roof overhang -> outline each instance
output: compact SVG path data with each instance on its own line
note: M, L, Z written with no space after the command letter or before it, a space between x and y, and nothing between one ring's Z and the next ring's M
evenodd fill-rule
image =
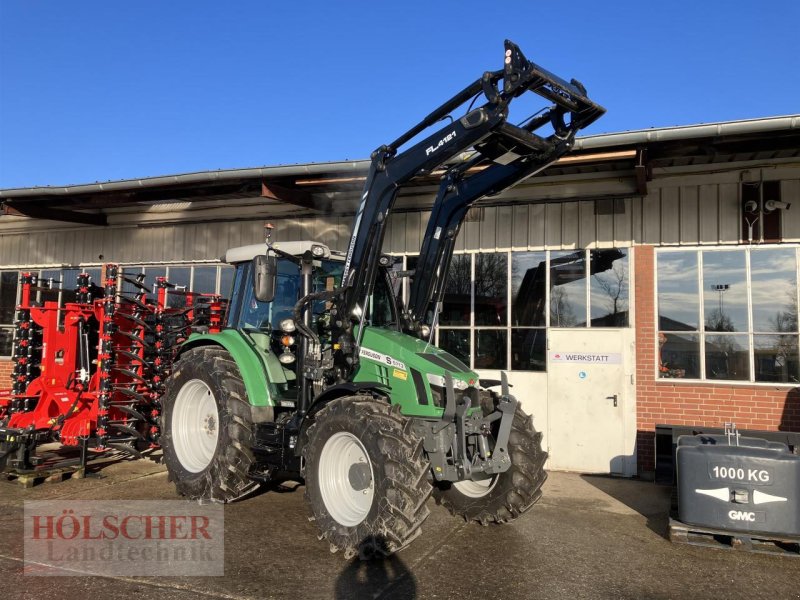
M198 206L224 205L227 201L250 202L259 207L261 215L308 215L341 212L341 207L357 203L369 165L367 160L291 165L203 172L79 185L23 188L0 190L3 213L96 226L108 224L108 215L116 210L147 210L165 204L188 202ZM786 116L595 135L578 138L572 153L560 159L537 177L567 176L612 171L624 172L635 180L635 192L644 196L653 167L730 162L736 157L791 158L800 156L800 115ZM401 189L400 196L418 196L430 203L444 169L419 176ZM470 155L463 155L456 160L466 160Z

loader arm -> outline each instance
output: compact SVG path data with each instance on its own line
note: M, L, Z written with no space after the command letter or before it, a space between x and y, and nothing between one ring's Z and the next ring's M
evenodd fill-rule
M439 194L434 212L439 225L429 224L428 231L432 232L443 223L461 224L467 206L488 193L506 188L541 168L568 150L576 131L593 122L605 112L603 108L588 99L582 86L574 80L569 83L527 60L516 45L506 39L503 70L485 73L389 145L382 146L374 152L349 243L342 279L344 291L335 302L334 337L338 344L334 359L341 380L348 380L358 364L358 349L360 342L354 335L355 326L363 321L368 310L367 304L373 290L388 218L400 186L416 176L434 170L464 151L474 147L500 167L470 184L471 178L462 181L458 171L452 172L465 192L474 198L465 204L448 191ZM538 118L523 127L507 123L509 103L529 90L553 102L555 106L547 112L547 119ZM398 155L398 149L428 128L442 120L480 94L486 102L454 120ZM446 254L446 245L429 242L426 252L436 257L435 264ZM555 133L547 139L539 136L533 131L546 122L552 123ZM431 297L432 290L417 295ZM564 118L568 113L570 117L568 124ZM363 327L359 327L359 336L363 334ZM431 281L422 287L432 287Z
M415 272L410 285L408 306L403 316L405 330L413 334L418 333L431 301L440 302L443 295L456 238L468 210L476 202L486 196L497 194L543 170L571 149L577 129L573 126L566 134L556 133L547 138L542 149L517 158L508 164L491 163L487 166L480 165L487 160L480 149L470 161L448 170L441 182L426 229ZM563 108L554 107L532 121L525 129L532 131L547 122L553 122L556 129L563 121ZM474 174L469 172L482 166L481 170Z

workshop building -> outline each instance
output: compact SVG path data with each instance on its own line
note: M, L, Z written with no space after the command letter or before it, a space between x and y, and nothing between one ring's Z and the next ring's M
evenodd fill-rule
M507 370L513 390L544 435L552 469L647 476L656 471L656 431L662 441L687 430L706 430L734 421L740 429L768 431L793 443L800 428L800 331L798 322L800 250L800 115L579 137L574 152L531 179L472 208L461 230L436 334L438 343L488 378ZM229 293L233 271L218 260L227 248L263 241L265 220L274 225L273 240L313 239L345 251L368 161L350 161L196 173L74 186L0 190L0 381L8 380L19 272L33 272L68 291L81 271L99 278L101 264L115 261L127 272L145 272L148 281L165 274L171 282L201 292ZM421 175L401 189L384 244L384 252L397 257L396 269L413 270L441 172Z

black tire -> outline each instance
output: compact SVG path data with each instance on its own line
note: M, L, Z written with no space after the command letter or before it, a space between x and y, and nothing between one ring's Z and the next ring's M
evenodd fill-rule
M304 475L306 486L305 495L312 518L316 522L322 537L329 542L332 552L343 551L346 559L357 555L363 559L387 556L403 548L421 533L421 525L430 512L426 504L432 489L428 480L429 464L423 453L422 440L412 433L410 420L400 415L399 408L365 395L355 395L333 400L319 411L303 436ZM337 458L335 441L343 436L346 441L361 446L359 451L367 455L371 470L361 479L364 488L354 486L352 476L348 476L346 492L338 496L331 492L330 481L337 479L329 467L334 464L346 469L347 458ZM350 524L331 516L348 504L343 495L368 488L372 494L356 512ZM348 473L352 473L355 464L351 464ZM371 481L369 487L363 481Z
M548 455L541 447L542 434L533 427L532 418L518 407L514 416L508 444L508 449L512 464L508 470L498 475L486 484L490 486L487 492L478 492L474 487L472 496L460 491L457 485L446 483L440 485L432 491L436 502L448 509L451 514L462 517L467 521L475 521L485 526L491 523L500 524L514 520L532 507L541 497L541 489L547 477L544 465ZM485 414L494 411L495 396L487 392L483 395L481 404Z
M186 351L174 365L173 371L166 383L166 389L162 399L161 435L160 440L170 480L175 483L178 493L191 499L228 502L238 499L256 489L259 484L248 477L249 468L255 459L252 452L253 428L247 394L237 365L228 352L220 347L201 347ZM180 458L181 445L176 441L173 418L176 414L175 408L181 390L188 384L197 386L198 381L204 383L213 395L217 411L218 434L215 448L208 464L200 470L187 468L188 462Z

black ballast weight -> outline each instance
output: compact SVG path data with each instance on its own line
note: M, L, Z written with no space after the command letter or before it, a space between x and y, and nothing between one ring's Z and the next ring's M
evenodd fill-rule
M741 532L800 536L800 456L790 453L788 446L779 442L769 442L760 438L742 437L735 434L681 436L677 443L677 473L680 521L690 525Z

